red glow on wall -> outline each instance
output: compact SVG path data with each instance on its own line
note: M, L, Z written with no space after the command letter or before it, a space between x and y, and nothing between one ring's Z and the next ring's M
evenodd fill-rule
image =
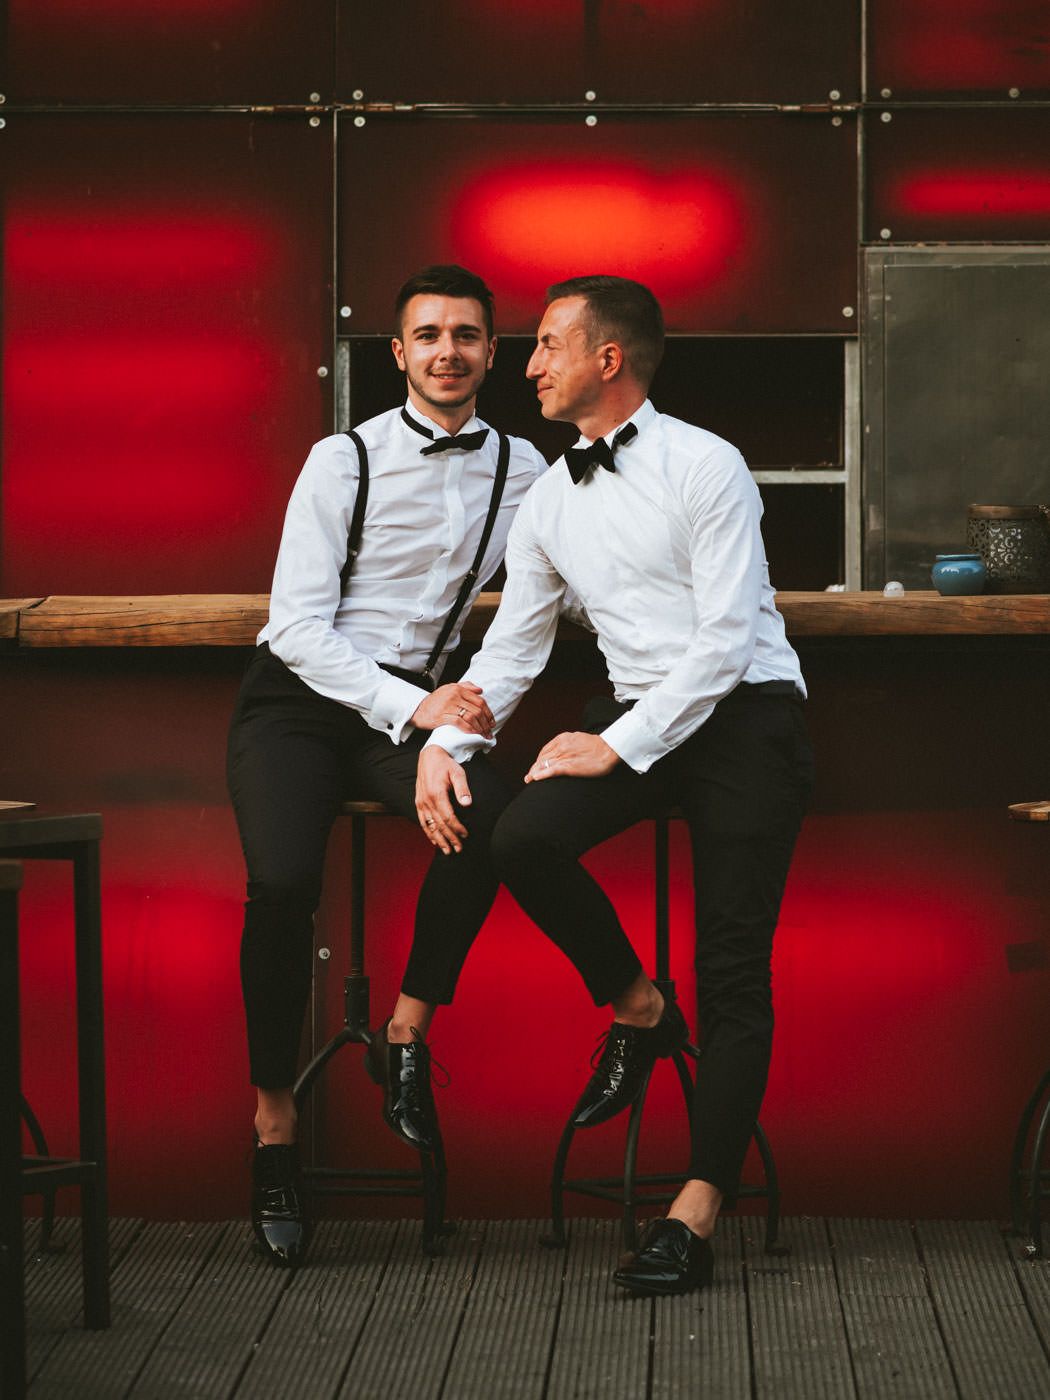
M274 229L246 219L237 220L200 212L190 214L175 203L166 208L134 202L107 201L104 207L90 211L49 204L21 205L8 220L6 232L6 274L15 281L41 280L51 283L64 278L80 287L84 278L121 287L171 287L183 279L218 282L234 273L265 272L281 251Z
M928 93L1007 91L1011 87L1020 88L1025 95L1050 88L1050 32L1044 0L947 0L868 0L871 87L891 86L895 96Z
M891 197L900 208L916 214L953 217L983 215L1006 218L1021 218L1050 214L1050 171L1013 170L984 171L974 170L915 173L901 178Z
M219 116L75 115L26 118L9 132L7 189L8 236L4 268L3 585L14 594L262 591L268 586L287 493L311 442L327 430L329 383L318 377L332 308L325 278L329 154L305 123L235 121Z
M520 291L534 288L537 263L616 273L646 281L659 296L674 297L688 287L705 287L719 278L733 253L745 255L746 224L741 186L720 173L691 170L653 170L621 162L533 162L496 167L479 175L462 190L451 215L452 235L467 257L493 270L492 276Z

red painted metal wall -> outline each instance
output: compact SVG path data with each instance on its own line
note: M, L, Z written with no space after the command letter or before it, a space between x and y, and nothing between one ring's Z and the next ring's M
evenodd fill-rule
M388 335L394 288L418 263L450 257L475 265L494 285L502 331L531 334L547 281L590 269L643 277L663 296L674 335L694 338L698 414L781 465L813 443L814 460L835 459L836 359L813 360L826 401L802 412L779 367L812 335L834 347L858 331L858 254L866 242L1048 240L1047 42L1031 0L929 4L870 0L863 72L860 5L721 0L698 4L400 4L309 0L152 6L17 0L8 7L0 148L5 208L0 589L5 595L265 591L287 495L310 442L333 428L337 337L353 336L350 408L369 399L369 338ZM778 1041L765 1116L794 1211L1001 1214L1011 1125L1045 1054L1047 993L1044 835L1006 824L1005 802L1040 795L1046 655L1021 643L990 652L973 642L945 650L833 645L805 652L821 776L785 903L777 953ZM4 655L2 794L103 812L109 1077L115 1211L175 1216L242 1211L249 1105L237 975L242 866L221 776L224 734L241 658L230 653ZM454 1078L442 1100L456 1211L541 1215L549 1159L601 1023L559 957L503 895L435 1041ZM26 1085L58 1148L72 1147L70 903L61 872L30 868L23 905ZM406 824L385 822L372 840L370 914L376 1015L393 998L426 848ZM593 656L568 649L508 734L503 759L514 774L600 679ZM319 1133L333 1151L357 1141L390 1164L401 1164L357 1063L343 1067L319 1107ZM590 857L644 947L651 931L650 833L639 828ZM337 951L318 975L318 1024L338 1019L346 848L337 837L319 930ZM809 582L813 514L770 510L774 568ZM690 998L688 859L676 833L672 898L677 975ZM653 1098L652 1141L666 1154L681 1146L666 1085ZM688 412L690 341L678 341L664 381L679 411ZM494 376L485 412L522 430L519 392ZM608 1162L613 1129L581 1140L581 1166ZM719 335L725 393L708 409ZM533 1074L506 1072L524 1043Z

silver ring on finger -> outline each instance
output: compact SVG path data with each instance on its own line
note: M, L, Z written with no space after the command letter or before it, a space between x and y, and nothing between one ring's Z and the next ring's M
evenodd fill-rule
M462 718L466 713L465 707L460 707L457 711L458 717Z
M430 828L434 827L435 823L434 819L426 819L426 827Z
M551 766L550 760L547 758L544 762L544 768L548 770Z

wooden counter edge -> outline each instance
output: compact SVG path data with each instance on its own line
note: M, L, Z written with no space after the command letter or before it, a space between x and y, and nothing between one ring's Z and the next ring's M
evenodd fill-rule
M44 598L18 598L14 599L0 599L0 640L9 641L15 640L18 635L21 618L34 608L43 603Z
M267 618L268 595L192 595L148 596L52 596L42 600L0 600L0 622L11 629L0 636L16 636L19 647L251 646ZM922 635L1050 635L1050 595L986 595L945 599L933 591L916 591L889 598L878 592L847 593L787 592L777 594L777 603L791 637L820 637ZM482 637L499 603L499 593L482 593L464 627L464 638L474 642ZM560 639L581 638L587 634L569 623L559 627Z

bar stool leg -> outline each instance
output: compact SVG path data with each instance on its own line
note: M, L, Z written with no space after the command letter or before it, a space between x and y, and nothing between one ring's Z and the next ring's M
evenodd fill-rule
M27 1375L26 1356L21 1165L20 1076L19 970L17 902L17 867L6 888L0 889L0 1253L0 1332L4 1336L3 1395L21 1398L25 1392Z
M1046 1138L1048 1117L1050 1117L1050 1069L1041 1079L1022 1111L1015 1136L1011 1157L1009 1182L1012 1226L1015 1234L1023 1237L1030 1224L1031 1249L1037 1257L1042 1251L1042 1230L1040 1202L1042 1191L1041 1157ZM1031 1171L1027 1173L1024 1167L1024 1154L1039 1107L1045 1096L1046 1100L1033 1147ZM1026 1203L1025 1188L1026 1179L1028 1184L1028 1199Z
M20 1114L32 1141L35 1154L40 1157L48 1157L50 1153L43 1129L25 1096L19 1095ZM53 1187L49 1189L41 1189L42 1201L41 1233L38 1249L42 1252L48 1252L54 1225L56 1192Z
M81 1186L85 1326L96 1330L110 1326L107 1166L103 1002L99 848L98 841L78 844L73 857L77 992L80 1159L94 1163L92 1178Z

